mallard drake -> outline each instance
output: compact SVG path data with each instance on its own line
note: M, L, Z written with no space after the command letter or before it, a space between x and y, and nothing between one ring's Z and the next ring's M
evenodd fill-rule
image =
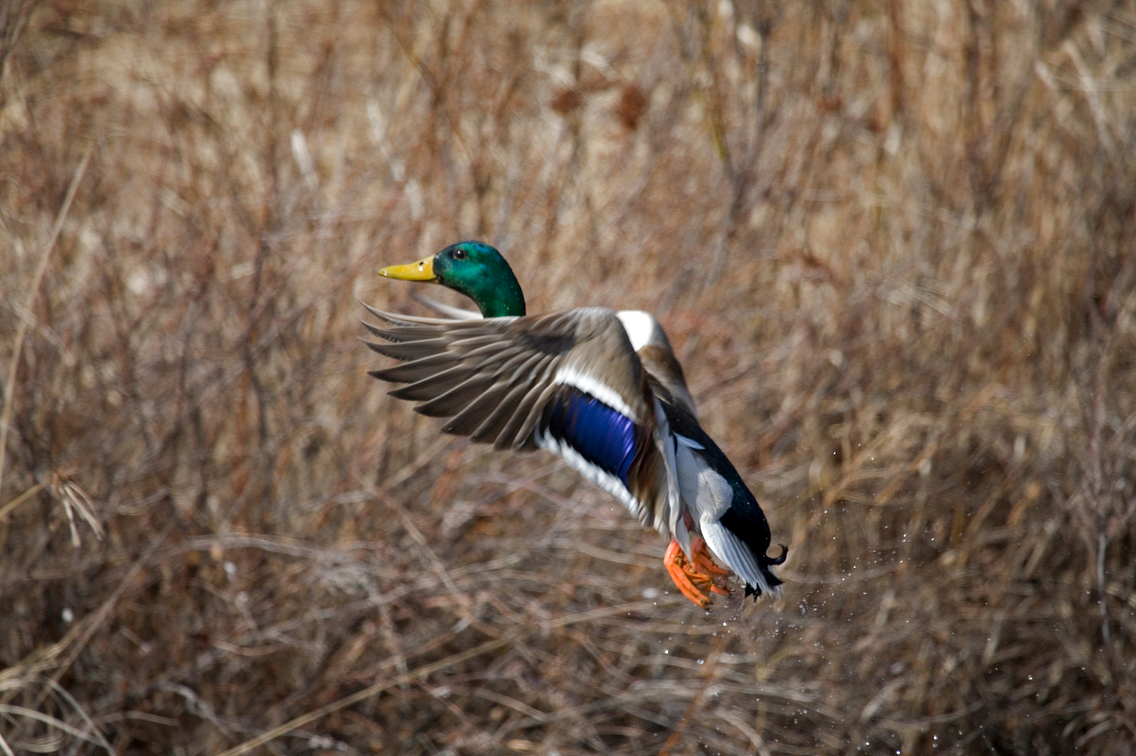
M733 572L745 582L745 595L780 594L781 580L769 569L784 562L787 550L772 558L766 555L771 540L768 524L758 503L724 453L698 424L696 410L681 369L660 323L650 313L589 307L528 317L522 292L510 266L494 247L469 240L446 247L431 258L378 271L385 278L438 283L471 298L482 314L430 303L447 318L412 317L366 308L383 323L363 325L382 342L366 342L371 349L404 364L369 373L380 380L406 385L390 394L417 403L416 412L448 419L442 430L506 449L521 451L543 449L562 456L569 465L623 503L633 515L671 539L664 557L665 567L681 593L700 607L710 606L708 592L729 595L725 579Z

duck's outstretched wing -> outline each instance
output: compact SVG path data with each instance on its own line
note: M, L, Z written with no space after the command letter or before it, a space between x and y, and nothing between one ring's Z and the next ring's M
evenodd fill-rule
M451 320L395 315L367 307L382 325L364 324L382 342L367 342L372 350L405 363L370 374L384 381L408 384L390 394L416 403L417 412L447 419L443 430L505 449L527 450L541 448L560 454L573 467L621 501L640 521L670 535L679 517L678 487L662 439L669 435L664 408L650 391L646 374L616 313L602 308L584 308L546 315L468 320Z

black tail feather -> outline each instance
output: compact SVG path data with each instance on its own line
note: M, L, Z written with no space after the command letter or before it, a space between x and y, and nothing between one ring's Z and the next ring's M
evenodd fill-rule
M774 595L780 594L777 588L783 583L768 567L784 564L787 557L787 547L783 544L779 544L781 551L776 557L770 557L763 554L758 556L758 566ZM760 588L746 583L744 593L745 597L753 596L755 601L763 592Z

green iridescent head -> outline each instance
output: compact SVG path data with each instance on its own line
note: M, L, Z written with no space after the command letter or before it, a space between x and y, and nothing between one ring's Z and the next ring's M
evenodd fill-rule
M479 308L483 317L524 316L525 312L523 293L510 267L501 254L492 246L476 241L465 241L448 246L433 256L414 263L386 267L378 271L378 275L396 279L437 283L458 292L471 299Z

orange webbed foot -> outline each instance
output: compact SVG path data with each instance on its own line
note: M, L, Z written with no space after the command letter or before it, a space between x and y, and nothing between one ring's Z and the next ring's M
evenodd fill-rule
M692 543L692 560L688 561L677 541L672 540L668 547L664 556L664 564L675 585L684 596L701 608L709 608L710 600L707 591L729 596L729 592L723 585L725 577L732 573L715 564L703 539L696 537Z
M700 576L710 584L710 590L720 595L729 596L730 592L725 586L725 578L732 574L731 571L718 565L713 558L704 539L697 536L692 539L691 548L691 559L694 568L700 570Z

